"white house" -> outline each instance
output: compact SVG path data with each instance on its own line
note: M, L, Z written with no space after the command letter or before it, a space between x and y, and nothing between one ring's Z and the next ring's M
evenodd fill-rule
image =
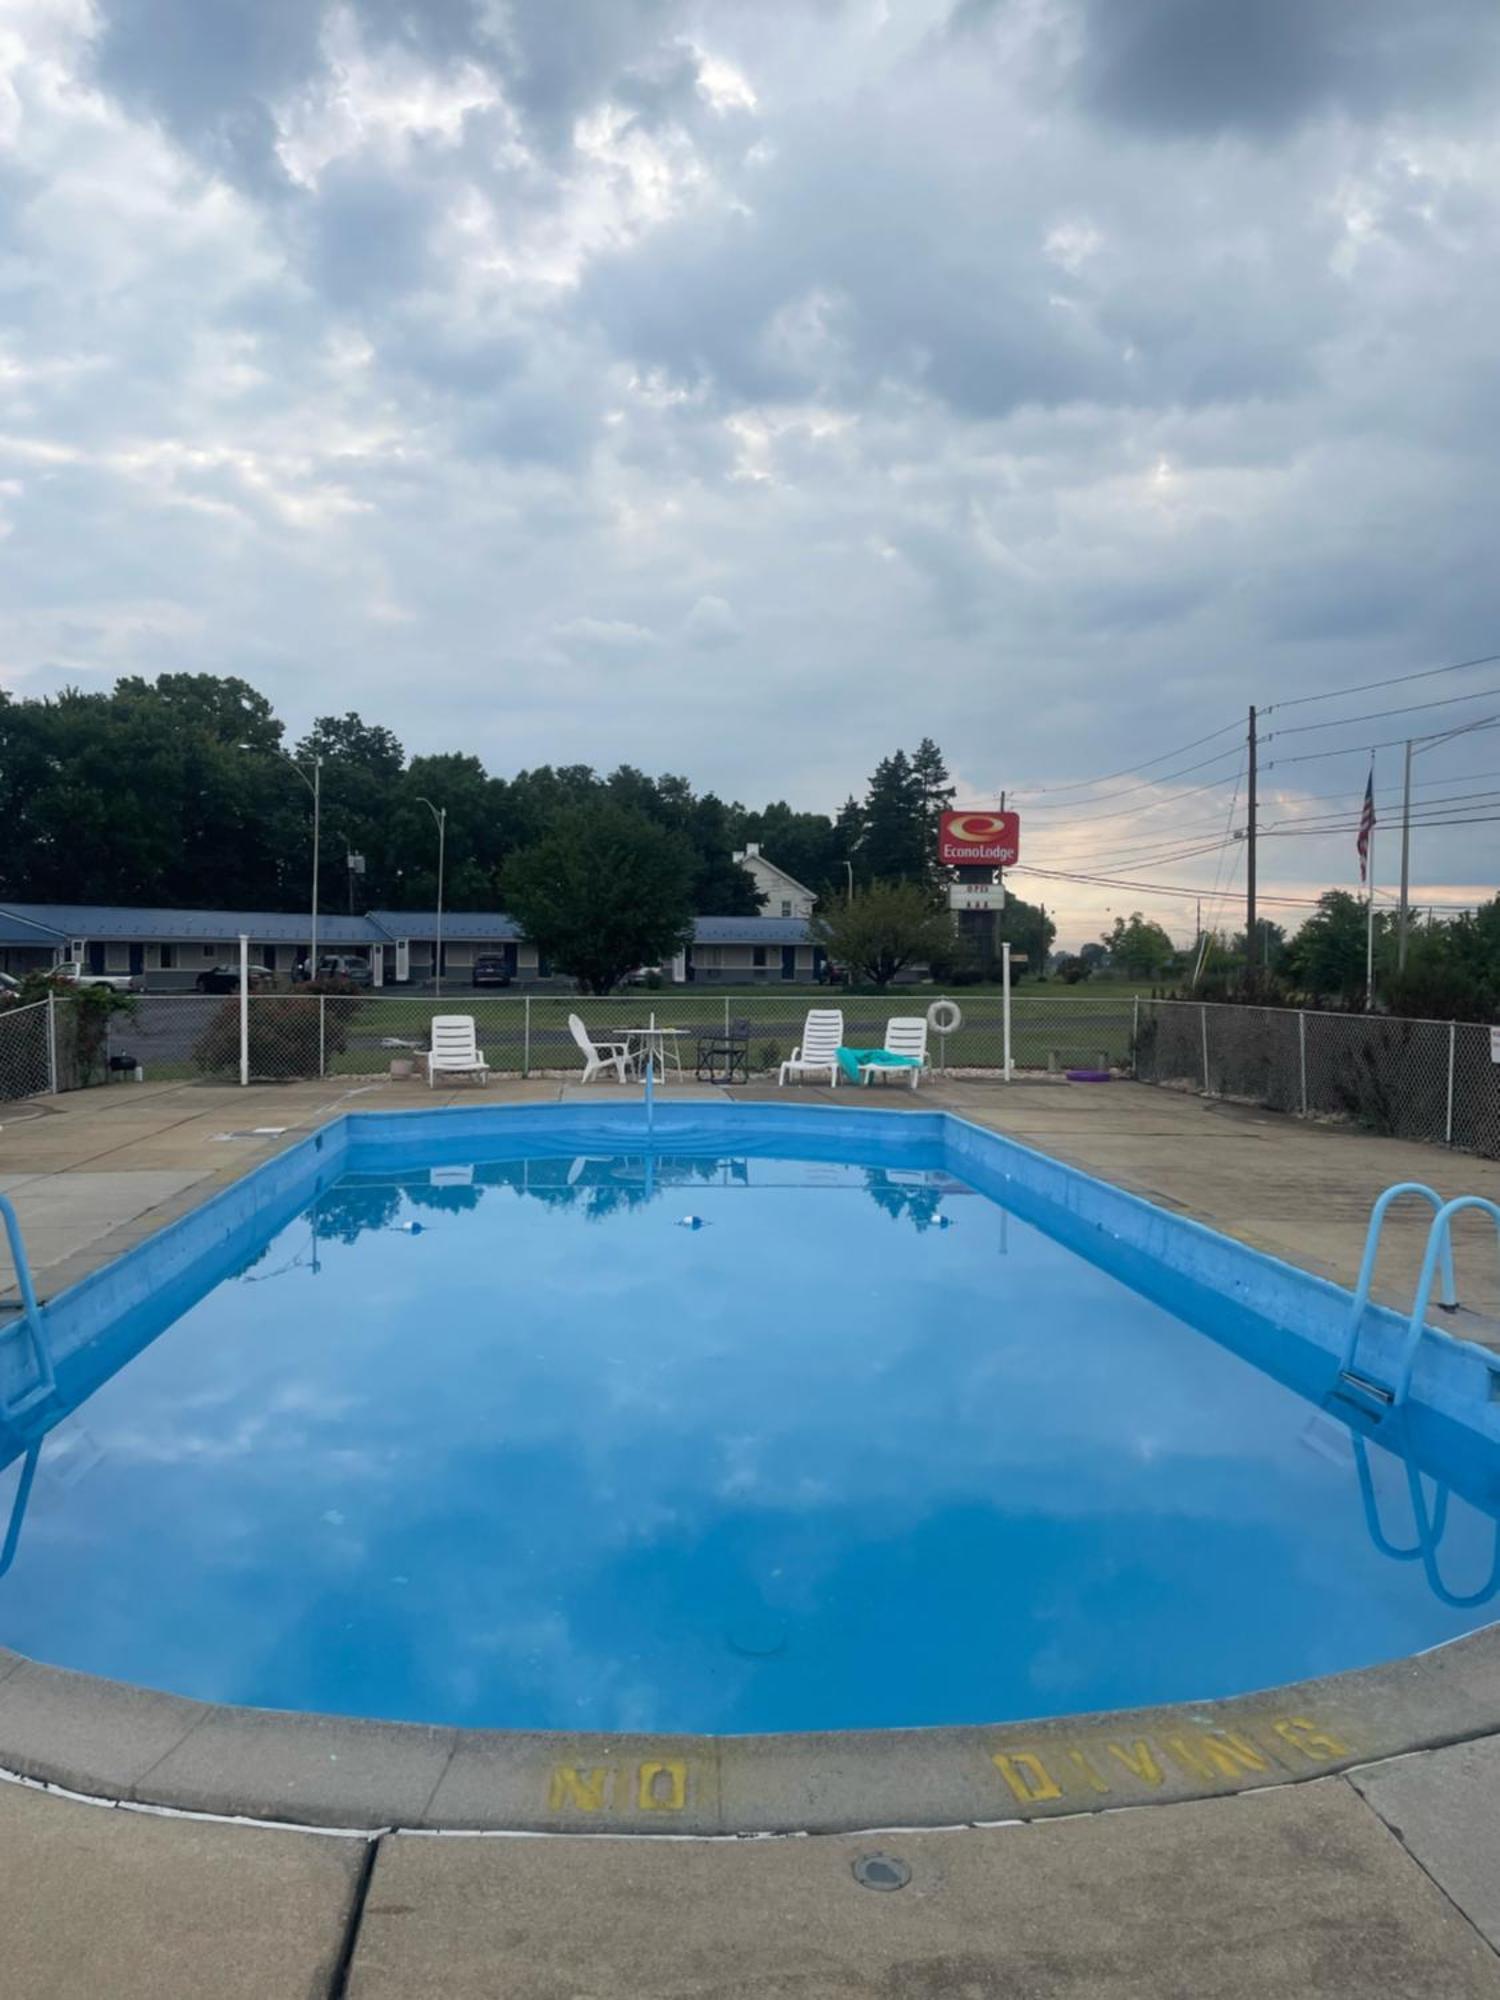
M807 920L812 916L816 898L813 892L763 855L758 844L749 842L744 850L735 852L732 859L751 874L763 899L761 913L770 918Z

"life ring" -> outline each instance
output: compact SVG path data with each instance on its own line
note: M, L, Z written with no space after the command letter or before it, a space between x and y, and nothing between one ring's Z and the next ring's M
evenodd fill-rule
M947 999L932 1002L927 1011L928 1026L935 1034L944 1035L956 1032L961 1028L963 1017L960 1009L956 1003Z

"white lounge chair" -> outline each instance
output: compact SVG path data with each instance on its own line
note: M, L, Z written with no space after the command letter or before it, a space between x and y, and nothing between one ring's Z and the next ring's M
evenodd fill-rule
M832 1087L836 1088L839 1080L838 1049L843 1040L844 1022L842 1009L813 1009L807 1013L801 1042L793 1051L791 1057L780 1066L779 1086L785 1086L789 1075L816 1074L827 1073Z
M608 1069L614 1069L620 1082L625 1084L630 1060L630 1045L625 1042L596 1043L591 1040L584 1022L575 1012L567 1018L573 1038L585 1057L585 1066L582 1080L585 1084L591 1082L602 1072Z
M862 1063L860 1067L861 1080L867 1087L873 1077L903 1080L909 1078L911 1090L916 1091L922 1070L927 1062L927 1043L928 1023L925 1015L909 1017L893 1017L888 1020L884 1046L888 1053L914 1059L908 1064Z
M488 1082L488 1067L484 1054L476 1045L476 1026L474 1017L467 1015L446 1015L432 1017L430 1047L426 1055L429 1077L429 1088L434 1088L438 1073L475 1075L482 1086Z

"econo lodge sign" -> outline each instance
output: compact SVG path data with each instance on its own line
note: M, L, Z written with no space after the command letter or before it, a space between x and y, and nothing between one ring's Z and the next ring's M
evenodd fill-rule
M970 866L987 867L1016 865L1019 854L1019 814L1009 811L952 810L941 813L939 835L939 862L945 866Z

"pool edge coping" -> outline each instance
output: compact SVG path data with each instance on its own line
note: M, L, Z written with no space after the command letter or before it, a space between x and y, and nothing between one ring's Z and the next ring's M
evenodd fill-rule
M735 1736L470 1729L214 1704L50 1665L0 1647L0 1774L123 1806L351 1832L574 1833L692 1837L832 1832L1029 1820L1223 1796L1288 1784L1500 1732L1500 1624L1492 1624L1427 1651L1380 1665L1219 1699L981 1725ZM1192 1234L1274 1266L1277 1259L951 1110L929 1114ZM356 1119L473 1116L469 1109L346 1108L262 1165L282 1166ZM256 1182L259 1167L144 1240L179 1230ZM1331 1293L1341 1289L1292 1265L1277 1270ZM542 1106L495 1106L489 1112L535 1117ZM100 1278L145 1246L134 1245L93 1275ZM838 1105L797 1106L821 1116Z

